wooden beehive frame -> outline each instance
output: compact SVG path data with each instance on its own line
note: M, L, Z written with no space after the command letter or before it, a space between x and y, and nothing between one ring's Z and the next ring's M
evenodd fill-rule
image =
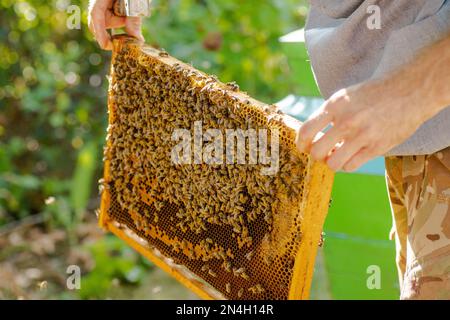
M333 173L322 163L310 161L310 165L307 185L308 195L302 211L302 240L295 258L294 270L289 291L289 299L308 299L314 267L314 263L324 221L328 208L333 178ZM168 259L149 247L145 241L134 234L132 230L114 220L107 214L111 203L111 194L105 189L102 195L99 225L112 232L122 239L139 252L175 278L202 298L207 299L220 299L224 297L203 282L193 280L191 276L182 268L174 264ZM124 47L134 51L137 59L141 57L150 57L168 65L179 64L188 70L199 71L151 47L145 45L135 40L125 36L116 36L113 42L114 46L112 61ZM297 120L285 115L280 115L272 119L271 123L281 129L283 142L292 144L297 130L300 124ZM247 100L251 102L250 106L253 116L266 116L262 110L268 106L253 99L244 93L228 90L230 97L239 101ZM109 123L113 122L115 118L113 100L109 93ZM104 180L108 182L110 175L109 162L106 158L104 166ZM111 83L114 83L114 73L111 69ZM222 90L227 90L225 85L219 84Z

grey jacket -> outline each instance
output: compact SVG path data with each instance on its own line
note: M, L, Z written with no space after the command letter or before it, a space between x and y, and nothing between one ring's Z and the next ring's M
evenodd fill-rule
M327 98L340 89L371 79L379 77L413 60L422 49L450 34L450 0L311 0L311 7L307 22L305 34L307 47L316 79L323 96ZM425 123L406 141L393 149L387 155L411 155L430 154L450 146L450 106ZM367 10L372 5L376 5L380 8L381 29L374 29L372 24L375 11ZM450 66L441 66L446 68L450 71ZM369 23L370 29L367 24L369 18Z

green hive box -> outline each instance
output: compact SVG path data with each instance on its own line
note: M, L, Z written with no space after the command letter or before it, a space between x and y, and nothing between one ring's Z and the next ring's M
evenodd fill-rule
M320 96L320 92L318 89L311 69L308 55L304 41L304 34L303 29L300 29L285 35L279 39L282 44L284 52L288 58L288 62L291 69L295 74L296 85L298 92L295 93L309 97Z
M325 239L316 268L316 272L313 282L312 298L347 299L398 299L399 293L397 273L395 265L395 243L389 240L389 233L392 222L384 175L384 163L382 158L377 158L361 168L357 173L337 173L332 194L332 204L324 227ZM298 91L293 93L278 103L284 112L303 121L315 110L320 106L323 101L317 88L312 74L304 41L303 30L297 30L280 38L284 50L289 59L290 67L295 74L298 82ZM372 281L374 272L379 272L380 278L380 288L370 288L377 283Z

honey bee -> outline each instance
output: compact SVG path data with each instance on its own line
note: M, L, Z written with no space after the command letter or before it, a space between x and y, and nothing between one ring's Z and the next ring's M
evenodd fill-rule
M319 246L319 247L323 247L324 242L325 240L324 235L325 237L325 233L323 231L320 235Z
M39 281L37 285L39 289L39 290L43 291L41 290L46 290L48 286L48 282L46 281Z
M256 294L257 292L256 288L253 286L251 287L249 287L248 290L250 292L253 294Z
M232 270L232 266L231 262L227 261L224 261L222 266L223 266L226 272L231 272Z
M300 242L302 239L302 232L298 231L300 232L297 232L294 238L296 242Z
M254 254L254 253L253 251L249 251L245 256L246 259L250 261L252 258Z
M265 292L265 289L260 285L262 284L256 284L255 287L257 293L261 293Z
M173 242L172 249L173 251L178 252L180 251L181 247L180 243L176 242L174 244Z
M209 275L213 277L217 277L217 275L213 270L209 269L208 272Z
M243 279L248 280L251 278L244 272L243 272L240 274Z
M234 82L229 82L226 84L228 88L229 86L229 88L234 91L238 91L239 89L239 85L237 85L237 83L233 81Z
M245 272L245 268L241 267L239 268L233 268L233 274L236 276L240 276L241 274Z
M274 262L274 260L272 256L268 255L264 256L263 261L267 264L265 265L271 266Z
M204 265L201 267L201 271L202 271L206 272L209 268L209 266L208 265Z

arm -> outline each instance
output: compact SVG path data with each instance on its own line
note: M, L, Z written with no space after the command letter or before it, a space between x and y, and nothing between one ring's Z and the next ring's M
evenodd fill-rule
M371 159L384 154L407 139L426 121L450 105L450 36L423 51L416 60L382 79L370 81L341 90L336 93L306 122L302 125L297 136L297 147L304 152L310 152L315 160L324 161L334 170L341 170L352 171ZM319 137L318 133L328 125L333 125L323 136Z
M114 15L112 10L114 2L113 0L90 0L89 5L88 23L90 31L92 33L102 49L108 50L112 50L112 44L110 36L106 29L125 27L125 31L130 35L144 41L141 30L141 17L119 17Z

